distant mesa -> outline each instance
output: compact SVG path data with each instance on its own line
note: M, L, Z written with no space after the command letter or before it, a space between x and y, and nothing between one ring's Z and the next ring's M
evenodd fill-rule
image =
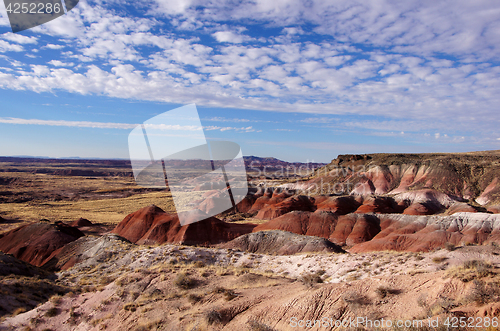
M255 253L269 254L290 255L299 253L314 252L344 253L345 252L342 248L326 239L309 236L299 235L289 232L276 230L270 231L260 231L253 233L243 235L226 243L219 245L220 248L228 248Z
M322 186L328 188L328 184L339 193L346 194L367 195L374 194L378 195L387 194L393 195L406 192L430 189L448 196L457 201L473 201L481 205L500 203L500 151L488 151L486 152L457 153L411 154L388 154L340 155L329 164L315 170L313 178L306 182L294 185L288 184L289 188L314 189Z

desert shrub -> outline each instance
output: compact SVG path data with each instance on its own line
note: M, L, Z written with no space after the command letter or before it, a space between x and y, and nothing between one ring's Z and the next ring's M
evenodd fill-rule
M189 294L187 298L190 303L193 304L199 302L202 298L201 296L194 294Z
M262 322L254 319L250 320L247 323L249 326L250 331L275 331L275 329L274 329Z
M495 301L499 301L500 297L500 287L498 283L486 283L482 281L478 280L473 280L472 285L468 293L465 298L465 302L474 302L477 304L481 305L486 303Z
M346 303L350 305L355 306L366 305L370 303L367 297L355 291L349 291L342 296L342 300Z
M220 312L214 309L211 309L205 313L205 318L208 324L211 325L216 323L220 323L222 320L222 316Z
M50 302L51 302L55 305L56 305L60 304L62 300L62 296L58 295L55 295L50 298Z
M439 300L430 307L430 315L434 316L443 313L449 313L450 310L458 306L452 299L448 298L442 298Z
M454 251L456 248L457 247L453 244L449 242L448 242L446 243L445 244L445 249L449 251Z
M79 313L75 312L75 308L78 308L74 306L70 308L69 314L71 318L75 318L79 316Z
M481 260L469 260L471 261L466 261L462 266L466 269L475 269L479 276L484 277L488 275L489 275L490 271L491 265Z
M174 281L174 285L183 289L190 289L196 286L196 282L197 281L185 273L181 273L179 274L178 274Z
M223 294L227 302L237 297L238 295L232 290L226 289L222 287L217 287L211 292L216 293Z
M491 265L481 260L471 260L465 262L462 266L453 270L453 276L459 278L464 282L468 282L475 279L485 277L492 274L496 273L491 269L492 267Z
M322 274L321 274L317 272L315 273L311 273L303 275L300 279L304 284L310 287L314 286L314 285L319 283L323 283L323 279L321 277Z
M391 295L400 294L401 292L400 290L391 288L386 286L379 286L375 291L377 295L381 298L385 298L386 296Z
M421 294L417 299L417 303L419 307L426 307L427 305L427 295L425 294Z
M197 261L192 265L197 268L201 268L205 267L205 264L201 261Z
M448 257L441 256L440 257L436 257L432 258L432 261L435 263L440 263L444 262L447 258Z
M134 312L135 310L136 312L137 306L135 303L131 302L128 303L123 306L124 311L125 310Z
M57 315L58 315L59 311L56 307L52 307L50 308L45 312L45 316L48 317L53 317Z

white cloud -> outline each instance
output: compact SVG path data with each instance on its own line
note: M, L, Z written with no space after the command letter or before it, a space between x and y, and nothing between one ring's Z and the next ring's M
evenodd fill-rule
M74 63L68 63L57 60L52 60L47 63L56 67L69 67L74 65Z
M21 46L16 44L12 44L4 40L0 40L0 52L20 52L24 50L25 49Z
M231 31L219 31L212 34L212 36L219 42L237 43L236 44L242 43L251 39L247 36L242 35Z
M55 126L64 127L94 128L95 129L120 129L131 130L138 126L139 124L103 122L79 121L53 120L29 119L6 117L0 117L0 123L6 124L27 125ZM187 126L163 124L144 124L145 127L149 129L164 131L198 131L200 126ZM209 126L203 128L208 131L216 130L221 132L230 130L238 132L254 132L255 130L252 126L244 127L231 127Z
M285 34L290 35L303 34L305 33L301 27L286 27L288 28L284 28L282 32Z
M131 129L135 128L138 124L112 123L93 122L83 121L76 121L54 120L27 119L5 117L0 117L0 123L8 124L29 125L57 126L72 127L92 128L109 129Z
M37 38L35 37L29 37L9 32L1 35L0 34L0 38L14 42L20 44L36 44L37 42Z
M106 95L114 97L185 104L193 102L204 106L318 114L351 114L381 116L384 120L346 124L351 128L384 128L393 132L431 129L436 130L444 125L451 130L478 130L491 132L497 123L497 106L500 102L500 70L495 61L484 63L476 62L499 58L500 53L499 4L482 2L400 2L381 0L371 2L357 1L278 1L256 0L235 6L228 0L209 2L198 0L156 0L147 17L125 17L102 2L97 3L81 0L78 6L67 15L31 30L38 37L26 37L14 34L4 34L11 42L0 40L0 52L21 52L37 43L44 44L37 55L44 56L43 51L65 48L60 57L45 60L50 66L30 66L16 59L7 59L13 68L0 68L0 87L7 89L25 89L39 92L63 90L73 93ZM266 36L268 43L252 37L261 28L260 23L279 31L273 36ZM303 31L309 22L315 22L315 31ZM240 23L249 22L247 29L257 28L250 34ZM212 36L220 43L206 42L206 36ZM174 25L173 29L164 24L165 18ZM314 32L334 36L330 40ZM469 119L472 113L476 114L476 119Z
M65 47L64 45L48 44L44 46L41 48L56 49L61 49Z

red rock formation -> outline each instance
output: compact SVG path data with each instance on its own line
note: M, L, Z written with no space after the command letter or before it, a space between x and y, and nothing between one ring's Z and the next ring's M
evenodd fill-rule
M419 203L416 203L412 204L407 208L403 211L403 214L410 215L431 215L442 210L439 208L434 208L430 206L426 206L425 204Z
M79 219L68 224L71 226L76 227L83 227L92 226L93 224L88 220L84 218L79 218Z
M477 212L477 209L472 206L462 202L458 202L453 204L446 210L445 214L447 215L451 215L455 213L462 212L473 212L471 213Z
M450 216L417 216L397 214L349 214L340 216L332 213L321 211L312 212L300 211L293 211L254 228L254 232L258 231L278 229L295 233L326 238L338 245L353 246L351 251L358 252L381 250L426 251L442 247L448 242L455 244L475 243L482 244L492 242L500 243L500 216L482 213L456 213Z
M498 177L495 177L484 190L478 198L476 198L476 202L477 202L482 205L485 205L495 200L500 196L500 183L498 179Z
M118 224L112 232L117 234L125 238L134 243L140 244L163 243L202 244L215 244L231 240L241 235L251 232L255 225L251 224L244 224L226 223L213 217L210 217L198 222L196 222L181 226L177 214L172 214L166 213L158 207L151 205L126 216L123 221ZM195 212L203 213L201 210Z
M380 231L377 218L370 215L351 214L347 215L339 216L330 212L320 211L315 212L299 211L293 211L254 228L254 232L258 231L275 229L282 230L304 235L315 236L326 238L338 245L353 245L359 242L369 240Z
M352 196L336 197L320 196L315 198L315 205L317 210L328 211L341 215L344 215L353 212L357 210L361 204Z
M488 152L432 154L372 154L361 156L349 156L341 155L326 166L316 170L314 178L295 187L307 191L325 183L329 184L324 186L330 188L327 193L336 193L364 195L377 194L395 194L424 189L432 189L448 195L468 200L475 199L479 203L484 205L500 201L500 172L498 166L500 151L486 151ZM339 188L344 190L339 193Z
M403 205L397 203L393 198L389 197L369 197L363 201L363 203L354 213L400 213L404 209Z
M68 243L73 241L85 235L76 228L65 224L61 222L51 223L42 221L35 223L21 226L0 236L0 250L6 253L11 254L19 259L37 266L43 266L54 252Z
M355 245L351 250L353 252L362 252L378 250L419 251L428 251L437 248L442 248L448 242L457 245L470 243L483 244L491 242L500 242L500 217L494 215L481 213L456 213L450 216L425 216L389 215L379 215L380 221L381 231L369 241Z
M287 198L279 203L273 204L272 201L278 201L285 198L287 195L279 195L273 196L263 208L257 214L256 218L261 219L273 219L294 210L313 211L315 208L313 203L315 199L304 196L295 196Z
M492 205L487 208L487 211L494 214L500 214L500 205Z

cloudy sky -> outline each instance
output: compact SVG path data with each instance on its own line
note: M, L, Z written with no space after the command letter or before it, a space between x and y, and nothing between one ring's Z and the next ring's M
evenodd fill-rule
M13 34L3 4L0 9L0 155L29 155L59 157L128 157L127 138L134 126L156 115L183 105L196 103L208 139L232 140L240 144L245 155L272 156L286 160L328 162L338 154L380 152L450 152L500 149L500 1L449 1L261 0L245 1L159 0L122 0L94 1L80 0L79 4L66 15L36 28Z

